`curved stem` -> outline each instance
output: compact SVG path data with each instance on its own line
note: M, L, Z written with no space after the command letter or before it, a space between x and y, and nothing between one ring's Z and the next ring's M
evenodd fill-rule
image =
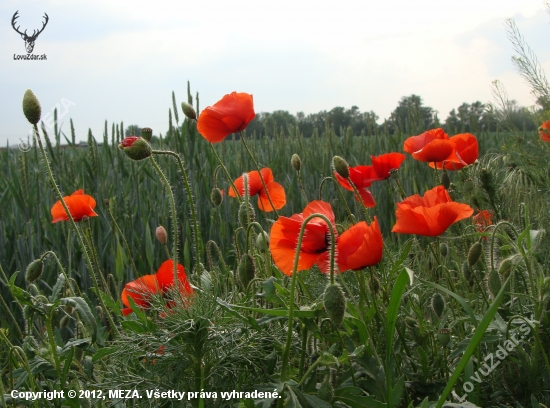
M200 231L198 225L197 217L197 213L192 193L188 175L184 168L183 163L179 155L174 152L170 151L163 151L153 150L152 154L168 155L174 158L177 162L180 169L185 190L187 195L188 201L190 207L193 226L193 232L195 244L195 269L198 275L200 271L199 265L202 259L201 253L200 238Z
M86 263L94 282L95 287L97 291L97 296L102 308L104 311L113 332L114 337L118 337L119 333L118 329L115 324L112 316L101 295L101 291L99 287L99 283L89 254L83 238L66 203L65 202L61 193L56 183L50 166L49 161L41 141L36 124L34 126L34 135L40 150L45 166L47 175L50 182L55 193L63 207L68 218L70 224L75 232L85 258ZM106 294L110 297L109 293Z
M221 160L221 159L217 153L212 143L209 143L210 146L216 158L220 164L220 166L224 172L227 178L231 185L231 187L235 193L236 198L238 199L239 203L240 204L242 200L238 191L233 181L233 180L229 174L227 169Z
M169 199L172 218L173 240L173 252L172 250L173 264L174 284L177 288L178 284L177 270L178 256L178 236L177 215L175 202L172 189L166 177L152 156L150 156L149 159L152 165L157 172L168 194Z
M305 230L307 223L312 219L317 217L323 219L327 224L330 234L331 241L330 262L330 284L334 284L335 249L335 242L334 227L328 218L322 214L315 213L310 215L303 221L298 239L291 281L290 296L288 329L286 343L283 353L282 360L281 379L284 383L288 378L288 361L290 353L290 349L292 340L292 334L294 314L294 298L295 294L296 280L300 251Z

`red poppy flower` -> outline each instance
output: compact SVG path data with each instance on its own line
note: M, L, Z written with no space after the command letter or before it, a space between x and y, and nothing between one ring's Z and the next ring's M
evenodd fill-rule
M96 207L96 201L91 196L84 194L82 189L75 192L70 196L62 197L67 206L75 222L81 221L83 217L87 216L88 217L97 216L93 209ZM50 210L53 218L52 223L55 223L61 221L69 220L61 201L57 201Z
M455 148L454 144L449 139L448 135L440 128L429 130L419 135L407 138L404 143L404 151L412 155L414 159L424 162L440 162L448 158L453 152Z
M337 242L338 258L338 266L340 271L357 270L370 266L376 265L381 261L383 253L383 241L376 216L369 227L365 221L361 222L354 225L340 235Z
M286 203L286 197L284 189L280 184L274 181L272 170L268 168L264 168L260 172L265 183L266 189L263 185L258 171L253 171L248 173L248 178L249 196L253 196L258 195L258 203L259 209L266 212L270 212L282 208ZM241 197L244 195L244 182L243 175L234 181L234 183ZM232 186L229 190L229 195L236 198L236 194ZM273 204L273 208L269 201L270 197ZM269 193L269 198L267 197L266 188Z
M173 267L174 263L173 260L166 260L160 267L157 272L156 276L161 290L162 290L165 294L174 283L174 271ZM180 287L180 292L186 294L190 294L194 292L190 285L187 279L183 265L178 263L177 268L177 276L179 281Z
M453 202L444 186L438 186L425 193L423 198L418 195L411 196L399 203L396 212L397 221L392 230L392 232L407 234L416 234L426 236L440 236L451 225L456 222L471 216L474 210L466 204Z
M375 156L371 156L372 164L375 173L379 180L385 180L391 176L390 171L398 169L407 156L401 153L394 152Z
M126 284L121 294L121 299L123 303L128 308L123 308L122 312L125 316L132 313L128 297L132 298L136 305L142 308L148 308L150 305L150 298L160 290L159 283L155 274L145 275L133 281Z
M437 162L437 168L440 169L444 168L448 170L458 170L468 165L473 164L478 157L479 153L478 140L474 135L467 133L458 134L448 139L455 145L455 151L442 162ZM434 168L434 163L429 163L430 167Z
M330 205L325 202L316 200L309 203L305 208L303 213L295 214L289 218L282 216L274 223L271 229L270 240L270 249L274 262L281 271L287 275L292 275L296 250L298 243L298 238L304 220L312 214L317 213L325 215L334 226L335 217ZM317 217L310 220L306 226L299 252L299 258L297 271L306 270L310 269L313 265L318 264L322 270L328 265L329 256L328 251L330 243L330 234L329 227L323 219ZM335 233L337 237L336 229Z
M488 226L492 225L492 219L493 215L490 211L486 210L482 210L472 218L477 231L479 232L483 232Z
M255 115L253 104L253 96L249 94L232 92L226 95L219 101L212 106L206 107L201 113L197 122L197 130L206 140L212 143L217 143L222 141L230 134L244 130Z
M372 182L380 180L373 166L357 166L355 167L349 167L349 171L350 177L349 177L357 189L366 207L374 207L376 204L371 192L367 188L371 186ZM354 190L348 181L342 177L335 171L334 174L341 186L350 191Z
M543 142L550 142L550 120L548 120L541 124L541 125L538 129L539 134L540 138Z

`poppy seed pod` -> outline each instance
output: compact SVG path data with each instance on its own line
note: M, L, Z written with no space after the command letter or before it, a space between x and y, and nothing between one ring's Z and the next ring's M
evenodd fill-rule
M331 284L329 283L325 289L323 297L323 302L325 310L329 318L336 328L338 328L342 322L345 312L346 306L346 302L344 294L342 289L340 285L336 284Z
M167 233L164 227L162 226L158 226L160 227L157 227L155 232L157 240L163 245L165 245L167 242Z
M41 107L39 102L37 98L33 92L29 89L27 89L24 95L23 102L22 107L23 105L23 112L28 121L35 126L40 120L41 116Z
M445 328L442 328L437 334L437 336L436 336L439 343L444 347L446 347L450 341L451 338L449 329Z
M468 255L468 265L471 267L476 264L479 260L481 256L482 252L482 246L481 242L477 241L477 242L473 244L469 250Z
M291 164L294 169L298 172L300 171L301 167L301 161L300 157L296 154L293 154L291 158Z
M211 201L216 207L220 206L223 200L223 197L220 189L216 187L212 189L210 197Z
M150 145L144 138L135 136L130 136L123 139L119 146L120 149L123 150L130 159L138 161L146 159L152 155L152 149Z
M344 179L348 179L350 175L349 166L349 165L346 160L339 156L334 156L333 159L333 165L334 171Z
M33 282L40 278L42 274L44 269L44 265L43 260L39 258L30 263L26 271L26 280L29 282Z
M187 118L191 120L195 120L197 119L197 115L195 110L191 104L184 102L181 103L182 110L184 114Z
M445 307L445 301L441 294L437 293L435 293L432 298L431 303L432 308L438 318L442 318Z
M141 129L141 137L149 142L151 141L153 132L151 128L147 127Z

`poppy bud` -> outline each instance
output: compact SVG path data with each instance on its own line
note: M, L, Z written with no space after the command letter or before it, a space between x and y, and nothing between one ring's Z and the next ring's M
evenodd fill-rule
M34 314L34 308L27 305L26 304L23 308L23 314L25 319L27 320L32 319L32 318Z
M440 318L441 318L443 314L445 307L445 301L441 294L437 293L435 293L432 298L431 305L433 310L439 319Z
M505 276L510 270L513 264L511 259L507 258L501 262L498 273Z
M74 311L74 307L70 304L68 303L66 304L64 309L67 314L72 315L73 311Z
M165 245L167 242L167 233L164 227L162 226L158 226L160 227L157 227L155 232L157 240L163 245Z
M264 253L267 247L268 249L269 247L269 235L264 231L261 232L261 233L257 235L256 240L256 246L258 250L262 253Z
M440 344L444 347L446 347L450 341L451 338L449 329L445 328L442 328L437 334L437 339Z
M244 287L246 288L250 282L255 276L255 268L253 258L250 254L245 254L241 259L238 266L238 272L239 280Z
M472 190L473 192L474 186L473 181L470 179L466 179L463 185L463 193L470 193Z
M219 188L215 187L216 188L213 188L211 193L210 198L213 204L217 207L222 204L223 198L222 194Z
M301 167L301 161L300 157L296 154L293 154L291 158L291 164L294 169L298 172L300 171Z
M68 316L66 315L61 319L60 324L60 328L64 328L68 326L70 322L71 318Z
M119 146L120 149L123 150L130 159L138 161L148 158L152 155L152 150L150 145L144 138L135 136L130 136L123 139Z
M445 243L441 243L440 246L440 252L441 256L446 257L448 253L448 245Z
M332 404L334 397L334 390L332 386L329 381L325 381L321 383L321 384L317 394L318 398L329 403L330 404Z
M247 202L243 201L240 206L238 212L238 219L240 224L243 228L247 228L249 224L250 223L255 221L255 212L253 207L251 203L249 201L248 206L248 213L246 203Z
M325 289L323 297L323 301L325 310L329 318L336 328L338 328L342 322L344 315L346 307L346 302L344 294L342 288L337 284L331 284L329 283Z
M191 120L195 120L197 119L197 115L195 110L191 104L184 102L181 103L182 110L184 114L187 118Z
M468 261L463 262L462 271L464 278L468 281L470 281L473 277L472 272L469 265Z
M405 318L405 323L407 326L408 327L412 329L417 327L417 322L414 318L408 317Z
M146 127L141 129L141 137L150 142L152 138L152 129L148 127Z
M494 269L492 269L489 273L487 277L487 286L492 297L494 299L501 289L502 288L502 284L499 273Z
M24 95L23 102L23 112L28 121L35 126L39 122L41 115L41 107L39 102L34 93L29 89L27 89Z
M27 268L26 273L26 280L29 282L33 282L40 278L43 272L44 268L44 264L41 258L39 258L30 263Z
M348 179L350 174L349 171L349 164L344 159L339 156L334 156L333 159L333 165L334 171L336 171L342 178L347 179Z
M373 274L371 274L370 283L370 288L374 294L378 294L378 293L380 289L380 283L377 277Z
M471 267L476 264L479 260L481 256L482 252L482 246L481 242L477 241L477 242L473 244L469 250L468 257L468 265Z
M443 186L446 188L444 189L449 189L451 181L449 176L447 172L445 171L443 171L443 173L441 177L441 181Z

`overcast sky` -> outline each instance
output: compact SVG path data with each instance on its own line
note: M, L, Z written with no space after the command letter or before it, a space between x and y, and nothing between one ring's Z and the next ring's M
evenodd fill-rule
M355 104L362 111L375 111L383 121L402 98L413 93L421 96L425 104L437 110L442 120L463 102L491 101L491 82L501 80L511 97L526 107L534 103L527 85L515 70L510 58L514 53L505 31L505 19L514 18L521 32L540 60L546 72L550 74L550 49L547 42L550 32L550 19L543 0L414 0L377 1L367 0L316 1L294 0L204 0L200 1L144 0L89 1L59 0L1 0L0 49L0 146L13 145L28 134L29 125L22 113L21 102L26 88L32 89L39 99L45 118L58 103L62 130L69 136L69 117L73 118L78 140L85 140L89 127L98 141L102 139L104 121L151 127L155 134L166 131L172 90L179 102L186 100L186 82L190 80L193 96L198 90L201 108L212 104L231 91L253 93L256 113L284 110L309 114L339 106L349 108ZM46 54L47 61L14 61L14 55L26 54L24 42L11 26L12 15L19 9L19 30L30 34L42 26L44 12L49 15L49 23L36 41L34 55Z

